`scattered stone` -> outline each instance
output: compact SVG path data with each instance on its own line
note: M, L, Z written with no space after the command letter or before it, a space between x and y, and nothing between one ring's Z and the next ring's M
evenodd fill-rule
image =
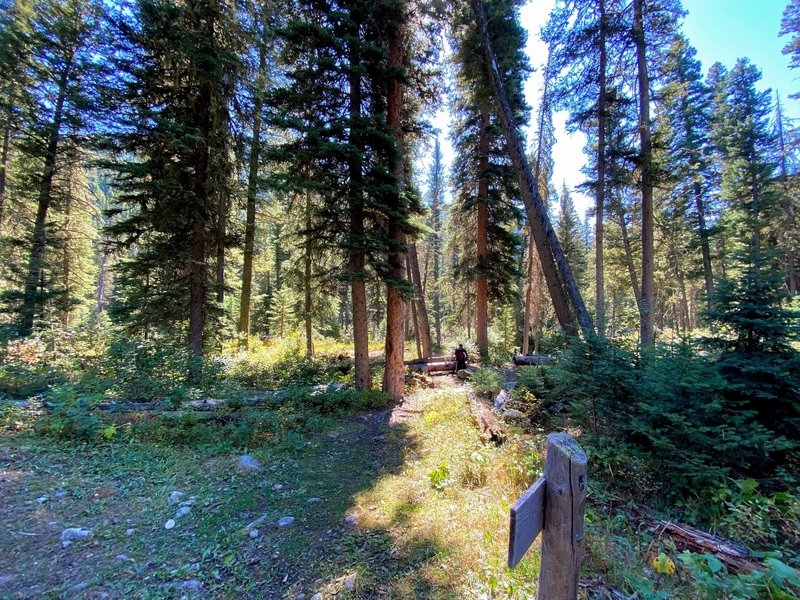
M344 583L344 587L348 592L352 592L354 590L357 577L356 572L347 576Z
M284 486L282 484L278 483L277 483L273 485L272 488L274 491L278 491L282 490Z
M198 580L193 579L178 583L177 587L180 589L185 590L196 592L202 591L203 587L203 583Z
M268 515L262 515L262 516L256 519L250 523L245 527L246 530L250 530L254 529L263 523L268 519Z
M46 496L42 496L38 498L37 497L36 502L39 504L44 504L46 501L47 503L48 497Z
M128 562L130 559L127 555L123 554L119 554L115 556L115 559L122 562Z
M508 391L504 389L500 391L500 392L494 400L493 406L496 411L500 412L504 411L507 402L511 399Z
M369 506L368 510L373 511L377 510L377 506L376 505L372 505L370 506Z
M323 600L323 596L321 592L317 592L312 596L310 600Z
M255 539L259 537L260 533L261 532L257 529L253 529L249 532L249 536L251 539Z
M508 419L525 419L525 414L518 410L514 409L508 409L503 412L503 418Z
M375 441L380 442L385 441L385 436L383 435L377 435L372 438L374 442Z
M135 533L135 529L133 528L127 528L125 532L126 537L130 537L134 535Z
M196 501L196 499L194 496L190 496L188 500L184 501L179 504L179 507L189 507L194 505Z
M169 519L164 525L165 529L169 530L173 529L176 525L176 521L173 519Z
M457 372L456 374L459 379L464 380L468 379L470 374L469 373L469 372L463 369L458 371Z
M55 498L61 498L66 496L67 492L65 490L59 489L57 488L54 493Z
M190 506L180 506L176 512L175 517L176 520L184 516L188 515L191 511L191 510Z
M256 459L249 455L244 455L239 458L237 466L238 470L245 472L251 472L260 470L262 468L262 464Z
M314 504L319 503L321 502L321 498L315 497L311 498L310 497L307 501L308 504Z
M345 522L349 524L356 524L357 522L357 515L353 514L352 514L345 516Z
M169 504L172 505L177 504L180 502L184 495L185 494L179 491L172 491L169 496Z
M18 408L29 408L29 402L26 400L22 400L20 401L14 401L13 400L12 405Z
M66 590L71 593L76 593L84 590L89 587L89 583L84 581L85 582L80 582L72 585Z
M291 516L286 516L279 519L278 523L278 527L285 527L289 526L293 524L295 520L295 518Z
M62 531L61 536L62 547L66 548L71 545L74 541L91 538L93 534L92 530L87 528L68 528Z

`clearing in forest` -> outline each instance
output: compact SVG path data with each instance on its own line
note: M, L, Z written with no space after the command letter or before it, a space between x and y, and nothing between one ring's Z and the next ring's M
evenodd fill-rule
M237 466L241 452L119 439L98 445L68 443L5 429L0 440L0 546L4 558L0 567L1 597L130 598L456 598L507 595L531 597L538 566L537 549L513 572L505 568L509 506L542 467L535 441L514 437L503 446L483 445L473 421L467 389L455 381L442 381L440 388L416 390L399 406L299 429L280 443L249 450L262 467L244 472ZM61 541L66 528L91 529L91 538Z

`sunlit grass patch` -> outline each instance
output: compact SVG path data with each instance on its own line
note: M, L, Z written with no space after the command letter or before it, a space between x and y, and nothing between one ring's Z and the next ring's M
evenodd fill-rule
M539 547L532 549L522 565L512 572L506 568L509 506L539 474L541 459L537 445L515 437L507 444L499 447L483 445L473 422L466 394L457 390L419 392L413 408L423 411L423 417L410 421L407 435L415 440L415 452L408 457L401 472L383 477L370 489L356 496L360 527L388 530L395 542L395 552L401 555L417 552L420 547L436 550L415 573L435 588L451 590L456 597L470 597L490 592L524 597L535 594L535 575L538 571ZM401 595L406 582L398 580L396 592Z

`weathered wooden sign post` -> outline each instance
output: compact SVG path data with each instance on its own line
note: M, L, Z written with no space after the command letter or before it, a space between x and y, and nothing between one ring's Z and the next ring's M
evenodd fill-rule
M587 458L585 452L571 436L565 433L549 434L544 475L529 488L511 509L508 566L514 568L537 537L542 532L542 543L538 592L538 600L573 600L577 598L579 572L584 543L584 518L587 484Z

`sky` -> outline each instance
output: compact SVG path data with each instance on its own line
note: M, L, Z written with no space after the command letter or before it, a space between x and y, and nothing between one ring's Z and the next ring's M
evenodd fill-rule
M782 54L782 48L789 40L788 36L778 38L782 13L789 0L683 0L683 5L688 13L683 23L683 33L697 50L704 72L717 60L730 69L739 57L748 57L763 73L761 89L769 88L780 93L786 116L790 118L800 118L800 101L789 99L790 94L800 91L800 71L789 70L789 58ZM557 131L557 142L553 150L555 163L553 183L560 190L563 181L573 193L577 209L582 215L592 202L588 197L573 190L586 178L581 172L586 160L583 150L585 139L580 133L569 134L565 131L566 113L556 113L553 118ZM531 64L536 70L525 84L526 98L535 116L541 90L541 65L546 61L547 49L539 38L539 30L546 21L556 0L530 0L521 10L521 21L528 30L528 41L526 49ZM443 109L434 120L434 125L440 129L444 158L448 167L452 163L453 151L446 139L450 115Z

